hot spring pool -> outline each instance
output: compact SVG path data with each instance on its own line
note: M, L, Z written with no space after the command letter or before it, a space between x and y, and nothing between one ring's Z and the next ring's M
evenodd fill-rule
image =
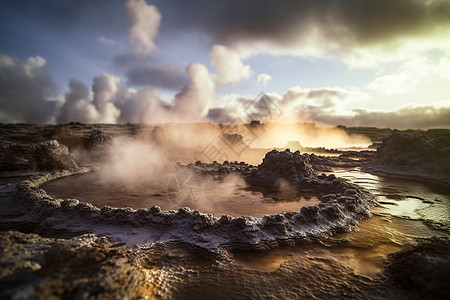
M286 211L299 211L301 207L318 203L321 194L309 191L297 191L292 188L285 188L275 191L263 188L255 189L250 189L242 178L237 176L229 176L222 180L215 180L206 176L192 176L188 174L166 174L155 180L141 180L137 182L122 182L105 180L95 172L85 173L85 174L70 176L45 183L42 187L48 194L56 198L71 199L77 199L84 202L88 202L98 207L110 206L119 208L130 207L134 209L147 208L158 205L163 211L176 210L183 206L219 217L226 214L235 217L248 215L254 217L261 217Z

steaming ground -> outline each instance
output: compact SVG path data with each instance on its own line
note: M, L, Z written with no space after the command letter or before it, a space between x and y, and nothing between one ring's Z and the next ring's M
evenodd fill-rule
M107 297L134 298L139 296L164 299L225 298L307 298L337 298L345 296L356 299L436 299L448 297L448 270L449 190L438 183L445 181L448 170L437 162L448 159L448 132L397 132L382 143L382 139L392 132L384 130L347 128L321 130L308 124L284 125L249 125L230 127L201 124L152 126L134 125L89 125L39 126L22 124L1 126L2 141L1 166L4 171L2 182L11 184L1 186L2 241L0 286L2 297L28 298L33 297ZM405 175L405 161L415 162L408 175L420 180L394 179L379 174L367 174L366 169ZM300 127L312 136L329 137L337 149L314 148L313 138L301 132ZM147 208L163 194L173 207L188 206L194 209ZM288 133L276 150L255 147L276 144L277 132ZM259 211L248 207L253 196L258 200L251 205L261 208L266 204L274 211ZM53 184L61 192L76 192L68 197L49 193ZM372 143L381 146L378 151L366 151ZM136 209L103 207L107 203L116 207L132 206ZM202 198L194 197L200 182ZM220 203L230 204L221 212ZM421 182L422 177L435 183ZM402 147L407 149L402 160ZM287 143L292 151L284 151ZM247 212L254 217L242 217ZM212 215L204 214L209 208Z

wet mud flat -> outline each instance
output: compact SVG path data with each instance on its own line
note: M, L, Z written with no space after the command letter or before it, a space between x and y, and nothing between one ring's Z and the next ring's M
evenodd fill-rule
M238 217L243 206L236 211L236 216L222 217L220 211L208 215L191 208L143 208L162 194L180 195L179 191L171 183L171 173L159 186L154 182L148 189L122 186L111 190L117 199L96 198L97 204L81 202L89 199L88 183L97 186L90 169L42 172L31 177L6 179L0 190L2 205L1 259L0 290L3 298L50 298L106 299L113 298L182 299L260 299L333 298L372 299L448 299L449 257L449 191L426 182L405 180L367 173L364 168L369 158L366 154L348 153L342 157L330 158L276 150L260 166L243 163L185 163L181 168L204 178L212 178L212 183L224 190L231 190L231 197L246 198L257 195L259 206L271 197L267 204L280 203L295 203L296 191L304 192L318 187L325 192L316 195L318 201L285 213L279 211L264 217ZM79 185L77 193L65 196L52 195L46 188L47 184L58 183L63 192L72 182ZM214 197L228 199L225 194L204 187L206 199ZM126 207L120 192L138 200L134 209ZM50 144L54 150L47 152L52 157L67 158L56 144ZM173 199L177 206L193 200L183 194ZM396 162L386 161L391 172L403 167ZM111 185L105 185L98 195L106 197ZM77 165L92 161L95 156L76 160ZM85 185L87 199L77 199L76 194L82 194ZM229 176L238 176L240 180L225 180ZM149 196L151 202L141 202L145 195ZM21 232L11 230L22 224ZM432 170L430 174L438 174L444 170ZM102 141L102 134L97 134L97 140ZM376 201L372 203L368 195L372 195ZM79 183L72 181L78 175ZM347 160L351 156L359 159Z

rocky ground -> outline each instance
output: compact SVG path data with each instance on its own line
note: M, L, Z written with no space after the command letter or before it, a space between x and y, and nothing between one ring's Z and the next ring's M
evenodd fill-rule
M71 239L44 238L32 233L27 234L15 231L0 232L0 264L1 268L0 279L0 298L5 299L111 299L135 299L139 294L139 289L144 285L145 275L130 261L131 251L126 249L122 246L111 245L105 237L100 237L92 234L79 236Z
M90 234L67 239L44 238L32 233L27 234L15 231L0 232L0 298L5 299L212 299L241 299L271 295L273 299L299 298L342 299L447 299L449 292L448 284L450 259L449 240L444 238L422 239L399 252L389 255L385 262L385 270L374 278L358 275L338 261L331 259L310 258L291 260L272 272L243 269L233 263L233 253L226 251L215 254L187 245L172 243L156 244L150 248L135 250L126 250L122 244L112 244L105 238ZM305 254L316 246L312 245L305 248Z

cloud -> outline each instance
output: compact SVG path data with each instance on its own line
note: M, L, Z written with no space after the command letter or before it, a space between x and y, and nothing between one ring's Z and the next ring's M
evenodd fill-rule
M198 121L204 118L210 109L216 101L215 88L213 77L205 66L199 63L192 63L187 67L186 71L190 79L189 84L182 89L175 97L174 112L181 117L180 120L191 122L194 121Z
M441 106L423 105L408 105L398 109L386 110L353 109L350 111L344 108L344 104L350 101L355 102L366 99L367 95L357 90L353 90L337 88L304 89L296 87L291 89L282 96L278 98L275 96L270 97L278 103L285 113L285 117L289 120L298 120L330 125L364 126L385 127L401 129L416 128L450 128L450 107L445 105Z
M155 1L158 9L142 0L129 0L127 4L130 37L139 53L147 55L156 52L155 38L159 31L165 36L183 35L187 32L198 32L207 34L211 40L211 45L218 44L237 51L241 57L262 53L303 55L317 57L339 59L352 66L376 66L379 61L402 60L409 57L411 53L422 53L432 49L449 49L450 4L449 0L296 0L282 0L264 3L252 0L229 0L217 5L214 1L190 0L187 6L185 0ZM40 20L51 25L65 28L75 25L82 24L94 29L98 28L109 33L116 33L123 30L126 21L122 9L123 1L99 0L95 1L83 0L57 2L48 0L31 2L24 6L10 1L9 6L16 6L16 10L27 12L26 16L39 16Z
M182 0L160 2L159 8L168 19L166 23L172 32L194 30L207 33L212 38L214 43L223 45L238 52L242 58L261 53L286 54L327 58L337 58L354 67L376 66L379 61L405 60L412 53L422 53L431 49L450 49L450 43L447 38L450 32L450 2L446 0L381 0L377 1L363 0L325 0L321 1L311 0L282 0L261 5L259 1L247 1L231 0L218 5L211 1L191 0L189 6L183 6L183 13L177 13L183 2Z
M215 87L214 79L204 64L197 63L192 63L187 66L186 71L190 81L177 93L172 101L168 102L162 101L159 97L156 89L148 87L137 91L128 103L122 110L126 107L130 107L130 101L136 107L135 111L128 117L139 115L139 122L150 123L185 122L197 122L204 121L208 112L216 102Z
M450 56L446 57L441 57L439 61L435 67L432 71L433 72L432 74L440 79L446 80L450 80Z
M217 45L217 44L212 47L210 54L211 58L211 62L213 66L217 71L217 75L216 80L219 86L224 86L230 84L235 84L249 79L253 72L251 70L249 65L244 65L244 64L238 54L235 52L222 45Z
M222 124L226 124L235 123L236 119L233 116L227 109L218 107L216 108L212 108L208 111L207 118L215 122L216 123Z
M215 82L214 77L202 63L191 63L186 69L189 81L170 103L161 100L156 89L149 87L137 90L127 88L118 77L106 73L93 78L92 89L76 79L70 80L63 104L58 101L48 100L47 96L54 92L54 82L44 59L40 57L31 57L24 61L5 56L0 56L0 102L2 109L0 113L0 122L25 122L42 123L53 122L64 123L72 121L87 123L106 123L143 122L152 123L175 122L197 122L209 119L219 123L246 122L255 119L276 122L314 122L327 125L366 126L386 127L402 129L411 128L450 128L450 107L447 102L440 105L408 105L398 109L382 111L355 108L351 110L345 109L349 104L366 99L367 95L358 90L332 87L309 89L298 87L292 88L282 95L271 93L256 99L235 95L227 97L227 105L216 107ZM448 60L442 59L428 73L445 77L448 74L440 72L447 69Z
M131 53L123 53L125 54L120 54L114 57L112 62L115 67L122 69L129 69L137 67L141 67L147 63L149 59L146 57L139 57Z
M104 32L115 33L122 30L126 21L123 12L123 0L98 0L94 1L88 0L66 0L62 1L46 0L40 1L32 1L24 5L18 1L4 1L1 3L8 7L8 6L21 13L25 17L29 20L37 21L41 24L45 24L55 28L67 30L71 27L82 25L95 30L99 29Z
M258 75L257 80L258 84L263 87L266 87L268 83L272 80L272 76L268 75L270 74L263 73Z
M114 40L105 38L105 37L102 36L96 39L97 42L102 44L106 46L112 46L116 44L116 42Z
M65 96L65 101L57 118L57 123L65 123L73 121L85 123L117 123L121 111L116 107L115 103L117 100L117 94L120 87L120 78L108 74L104 74L94 78L92 91L93 95L93 99L90 99L88 87L83 83L75 79L71 79L69 83L69 90Z
M147 87L141 90L128 89L124 86L119 77L108 74L103 74L93 79L92 92L90 92L88 87L83 83L75 79L71 79L69 83L69 90L65 95L65 102L61 109L57 119L57 123L65 123L75 121L85 123L123 123L128 122L137 123L149 121L160 121L163 119L147 119L150 113L155 113L162 106L156 89ZM157 113L157 116L162 115Z
M219 107L215 107L209 110L208 117L211 121L218 123L248 123L253 120L259 120L262 122L286 120L279 118L284 114L283 110L280 106L280 98L276 95L269 96L268 94L264 95L257 99L242 96L234 94L226 97L227 99L226 105Z
M140 90L127 89L116 76L103 74L94 78L91 93L86 85L74 79L69 82L69 89L57 120L61 123L76 121L87 123L119 123L130 122L137 123L198 122L208 119L218 123L246 123L256 119L265 122L315 122L323 125L370 126L404 129L411 128L450 128L450 107L446 103L437 106L425 105L409 105L398 109L385 111L361 109L345 110L345 104L365 100L368 96L359 90L330 87L311 89L296 87L289 89L283 96L273 93L254 99L237 95L227 97L228 105L220 107L216 106L214 77L202 63L192 63L185 69L190 81L175 97L172 102L166 103L161 100L156 89L148 87Z
M356 99L364 99L368 96L356 90L351 90L334 87L312 89L308 89L299 87L295 87L288 90L284 95L280 95L273 93L265 94L258 99L254 99L237 95L229 99L226 106L209 112L208 117L216 122L225 123L231 120L246 123L252 120L259 120L263 122L294 122L304 121L321 122L322 116L332 114L336 114L340 112L340 108L343 104Z
M29 58L24 61L0 54L0 122L5 123L25 122L32 123L45 123L52 122L58 105L58 101L51 101L47 97L54 95L56 91L56 87L52 76L48 70L46 60L38 56Z
M199 63L191 63L186 69L189 81L174 98L172 102L166 103L159 98L158 91L150 86L140 90L128 89L121 81L119 77L108 74L103 74L94 78L91 93L85 84L75 79L69 81L69 88L57 119L57 123L66 123L72 121L76 121L84 123L122 123L126 122L141 123L192 122L202 121L210 108L214 105L216 99L214 82L213 77L205 66Z
M172 66L137 66L132 68L126 72L126 76L128 80L128 84L142 86L152 86L159 87L171 90L178 90L187 84L188 79L185 73L181 70L176 67Z
M428 81L446 80L450 79L450 65L448 57L443 56L438 61L434 61L425 56L420 57L416 56L404 61L397 70L392 73L384 74L375 78L373 81L368 84L368 88L382 93L387 95L400 94L410 92L415 88Z
M150 88L145 88L138 91L126 88L118 77L108 74L103 74L93 79L92 92L90 93L89 88L83 83L75 79L71 79L69 83L69 90L65 96L65 102L61 109L57 119L57 123L66 123L71 121L75 121L85 123L123 123L127 122L138 123L152 120L147 120L149 114L157 112L162 106L156 89ZM154 121L161 121L161 119L154 118Z
M153 88L147 87L143 89L136 92L131 98L126 105L122 106L123 118L123 122L125 121L135 123L161 123L168 122L169 118L170 108L167 108L162 104L158 94L158 91Z
M409 105L393 110L379 110L357 109L348 110L344 109L344 104L364 99L368 96L359 91L339 88L328 88L306 89L295 86L282 95L274 94L267 94L258 99L247 98L236 95L228 101L230 105L209 110L208 117L215 122L220 123L248 122L254 119L258 119L264 122L287 122L291 123L302 122L312 122L324 125L368 126L403 129L450 128L450 107L447 102L437 106L427 105Z
M278 97L279 99L279 104L285 113L284 119L290 122L294 122L299 120L303 121L323 123L327 123L324 119L329 115L337 115L346 113L342 107L350 102L355 102L363 100L367 98L367 95L357 90L353 90L336 87L327 87L323 88L309 89L298 87L290 88L283 96L272 95L271 97L275 102Z
M128 34L129 41L133 48L133 53L140 57L147 57L158 51L158 48L154 41L157 36L162 16L156 6L148 5L145 0L129 0L126 5L130 24Z

